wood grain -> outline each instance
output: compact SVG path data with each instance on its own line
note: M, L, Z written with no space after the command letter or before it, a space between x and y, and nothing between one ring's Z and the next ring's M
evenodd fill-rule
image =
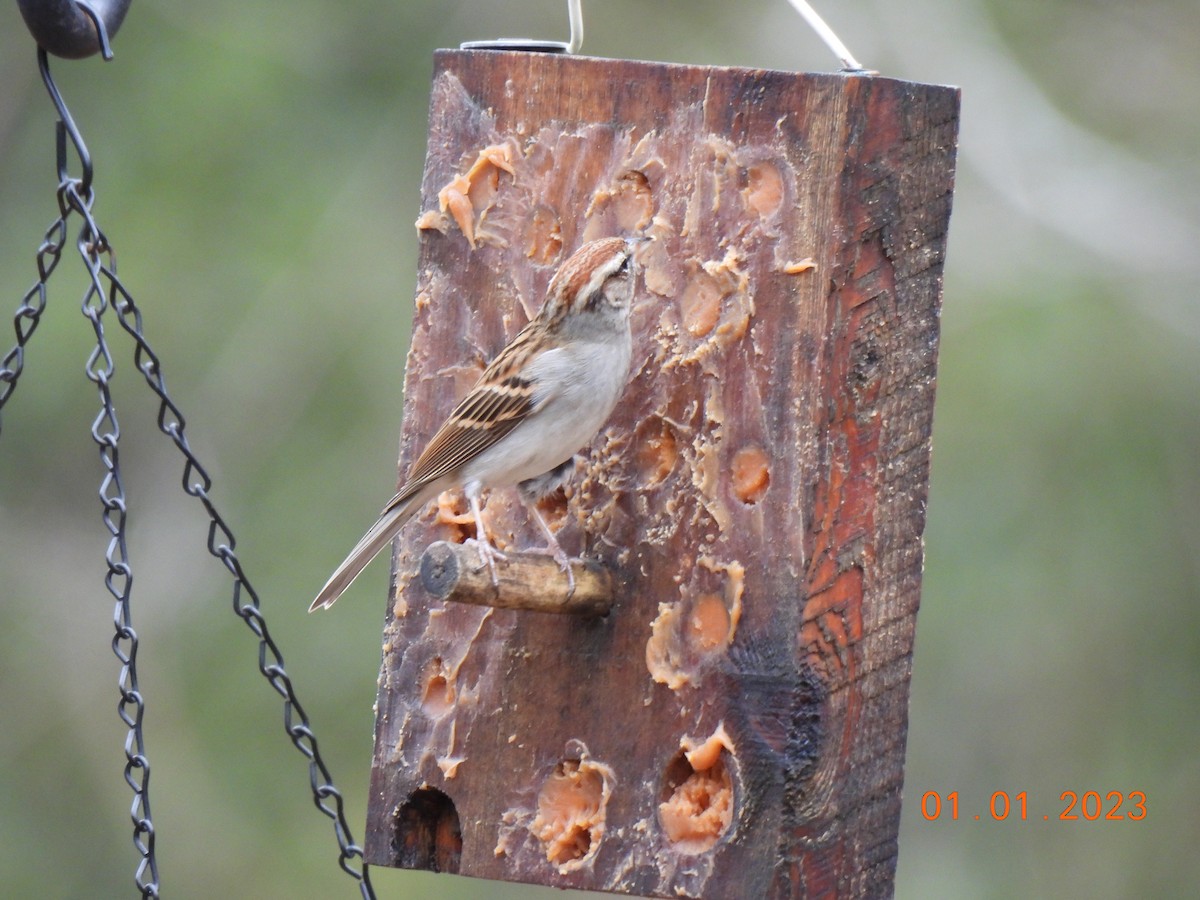
M429 509L399 539L384 637L367 839L369 862L446 870L482 877L664 897L859 897L889 895L896 863L910 668L920 584L943 263L953 184L959 97L957 90L858 74L816 75L481 51L442 51L436 55L419 233L421 254L400 459L402 472L485 364L537 309L557 264L585 240L612 234L651 234L635 315L632 383L614 415L586 452L567 492L545 509L567 553L601 562L614 573L615 603L608 617L590 618L443 604L423 592L415 573L429 543L472 536L464 518ZM516 497L498 490L484 512L501 550L541 546Z

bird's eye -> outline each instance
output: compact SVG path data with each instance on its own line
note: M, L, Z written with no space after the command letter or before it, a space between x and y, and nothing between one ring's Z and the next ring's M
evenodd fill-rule
M626 256L622 261L615 274L618 275L625 275L629 273L631 264L631 256Z

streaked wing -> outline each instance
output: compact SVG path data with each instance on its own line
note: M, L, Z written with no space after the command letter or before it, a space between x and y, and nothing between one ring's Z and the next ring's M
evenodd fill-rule
M521 375L530 354L534 349L535 323L530 323L495 359L431 440L413 467L404 493L453 471L501 440L544 402L546 398L535 398L533 383Z

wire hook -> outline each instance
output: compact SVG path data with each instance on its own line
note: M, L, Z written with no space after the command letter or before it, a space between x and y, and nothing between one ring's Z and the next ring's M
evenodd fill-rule
M39 46L37 55L41 75L59 116L59 120L56 124L57 146L57 169L60 185L67 183L71 179L67 165L66 138L69 136L79 158L82 169L78 192L84 198L89 197L93 176L93 168L90 154L74 121L49 71L47 51L45 47Z
M56 124L56 161L60 187L75 181L78 196L84 204L89 203L93 176L93 166L89 151L50 73L48 59L49 52L69 58L82 58L98 51L106 61L113 59L110 37L121 25L131 0L18 0L21 11L32 34L38 42L38 65L44 83L60 118ZM81 162L81 177L77 181L69 175L66 142L69 137Z
M570 29L570 42L543 41L526 38L502 38L494 40L472 41L460 43L460 49L475 49L576 54L580 50L584 35L581 0L567 0L568 14Z
M39 46L60 57L78 59L100 52L106 60L113 58L109 41L121 27L131 0L16 0L30 32Z

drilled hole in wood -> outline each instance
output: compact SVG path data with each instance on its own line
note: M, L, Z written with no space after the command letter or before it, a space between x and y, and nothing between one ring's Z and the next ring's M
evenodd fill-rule
M745 173L746 185L743 191L743 196L748 207L757 213L760 217L765 218L778 211L784 199L784 189L783 180L779 170L774 164L764 162L749 167Z
M538 796L537 814L531 828L534 835L542 842L548 861L562 867L584 859L595 852L604 831L609 790L605 778L607 767L589 760L567 759L559 763L543 784Z
M741 449L735 454L732 463L732 481L734 493L742 503L749 505L757 504L767 492L770 481L769 461L765 452L757 446L749 446Z
M557 531L561 529L566 522L568 511L568 501L564 489L561 487L538 500L537 506L543 517L552 530Z
M709 669L722 658L734 639L741 616L745 569L737 560L723 563L701 556L696 580L681 587L681 598L677 603L659 603L657 616L651 624L645 652L647 669L654 680L676 690L690 684L699 684Z
M715 594L703 594L697 597L692 607L688 625L687 638L689 643L698 649L706 652L724 646L729 639L730 633L730 615L723 599Z
M648 178L639 170L632 169L624 172L611 187L598 190L593 196L592 201L585 213L587 220L583 239L589 240L610 234L632 234L640 231L651 223L654 213L654 201Z
M648 179L643 172L636 170L629 170L621 176L615 201L617 224L620 229L629 232L636 232L648 225L654 212L652 195Z
M462 838L458 814L452 801L447 795L433 788L422 788L412 793L406 802L396 810L392 847L394 856L393 867L417 869L453 874L459 871L462 852Z
M673 428L661 418L651 416L638 427L634 442L637 452L638 469L642 474L642 487L653 487L665 480L672 472L679 458L677 437Z
M440 494L437 499L436 524L446 527L445 540L454 543L463 543L470 539L475 539L477 530L475 521L464 496L459 491L447 491Z
M685 854L699 854L711 849L728 830L733 818L734 798L733 779L726 761L729 750L723 745L710 746L711 740L697 749L678 751L666 768L658 812L663 831L673 848Z
M444 669L442 657L434 657L427 668L425 688L422 698L422 709L430 718L437 718L443 715L453 705L455 698L455 688Z
M701 269L694 272L683 291L680 301L683 325L693 337L705 337L716 327L721 315L721 303L727 292L722 284L705 270Z

